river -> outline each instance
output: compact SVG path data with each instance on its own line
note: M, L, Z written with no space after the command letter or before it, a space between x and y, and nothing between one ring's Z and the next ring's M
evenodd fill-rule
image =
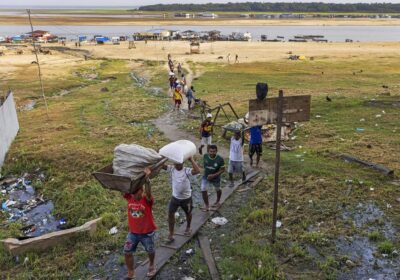
M64 36L70 39L76 39L78 35L86 35L90 37L97 34L105 36L110 36L131 35L136 32L142 32L154 29L164 29L184 31L186 30L203 31L218 30L227 35L233 32L250 32L254 41L260 40L261 35L267 35L269 40L280 36L284 36L285 40L292 38L296 35L323 35L328 40L334 42L342 42L347 39L351 39L355 41L366 42L400 41L400 26L217 26L219 25L211 26L176 26L172 25L154 26L135 26L131 25L105 26L100 25L92 26L84 25L80 26L58 25L50 26L35 26L35 29L47 30L56 35L60 36ZM23 34L30 31L29 25L0 25L0 36L10 36Z

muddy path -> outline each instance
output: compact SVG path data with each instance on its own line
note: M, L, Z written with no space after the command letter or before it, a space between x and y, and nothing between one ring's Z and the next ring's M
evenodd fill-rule
M200 124L200 117L187 110L187 99L183 94L182 111L173 110L172 92L169 90L160 92L160 94L164 94L172 98L168 105L169 110L159 117L151 122L159 132L163 133L164 137L171 141L175 141L183 139L192 141L198 148L200 144L200 134L196 132L198 128L194 128L192 133L180 127L183 124L190 118L198 119ZM165 280L185 279L185 277L195 276L195 279L210 279L206 268L199 276L199 271L192 271L192 269L188 264L194 256L186 254L186 249L190 248L196 251L200 250L197 239L194 238L175 255L166 266L162 268L154 279ZM121 260L122 254L120 251L104 251L101 258L89 263L87 268L92 275L92 279L102 280L105 279L123 279L127 272L126 267ZM202 204L202 200L200 190L200 185L201 175L191 180L193 188L193 205L196 209ZM229 158L229 146L228 145L218 145L218 154L224 158L227 166ZM189 87L195 77L192 71L186 65L185 69L187 73L186 75L187 83ZM146 81L137 85L147 91L151 91L152 87ZM140 265L146 258L141 256L135 259L136 266ZM184 218L184 213L179 209L180 218L179 224L186 222ZM246 165L247 157L245 157L245 170L249 173L253 169ZM160 228L158 233L156 239L160 238L164 229ZM232 212L228 205L226 216L232 216L228 212ZM222 185L227 184L226 179L222 179ZM260 167L265 166L265 163L260 162ZM233 195L233 200L237 201L236 195ZM136 82L141 79L137 76ZM238 197L243 198L244 193ZM165 67L167 73L169 68Z
M165 137L171 141L175 141L183 139L192 141L198 148L201 140L200 133L189 133L178 126L184 123L189 118L196 119L198 118L199 126L201 122L200 115L195 115L194 111L188 111L187 99L184 93L181 107L182 111L174 111L172 101L169 106L170 110L156 119L152 121L158 130L163 133ZM186 63L184 69L188 73L185 75L188 88L192 85L194 79L200 76L202 73L195 74L190 67ZM226 146L218 145L218 154L221 155L228 163L229 157L229 144L226 144ZM265 172L271 173L272 171L271 166L260 160L259 166L261 170L265 170ZM248 158L245 154L245 165L247 172L251 171L248 161ZM172 98L172 91L168 89L167 95ZM197 132L199 127L193 127L193 131ZM167 64L165 67L167 73L168 69L169 69ZM206 152L204 148L202 152ZM213 138L218 136L213 135Z

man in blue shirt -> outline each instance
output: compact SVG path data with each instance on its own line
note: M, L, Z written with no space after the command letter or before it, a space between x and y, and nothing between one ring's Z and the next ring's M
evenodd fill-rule
M257 168L262 154L262 126L255 126L250 128L250 139L249 150L250 164L252 167L253 163L253 156L255 152L257 154L256 163Z

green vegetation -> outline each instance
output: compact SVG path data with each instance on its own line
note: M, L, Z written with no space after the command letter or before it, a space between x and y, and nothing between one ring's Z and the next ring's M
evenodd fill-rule
M357 12L366 13L396 13L400 12L400 4L390 3L375 3L371 4L363 3L352 4L348 3L344 4L324 3L297 3L299 2L287 3L282 2L278 3L263 3L257 2L235 3L228 3L224 4L220 3L210 3L204 4L160 4L143 6L138 9L142 11L186 11L199 12L220 11L227 12L225 11L255 12L313 12L324 13L328 12L332 13L349 12L353 13Z
M374 232L370 232L368 235L369 240L374 242L381 241L384 239L384 238L381 233L377 231L372 231Z
M378 249L379 253L384 254L390 255L392 254L394 250L394 246L392 242L388 240L387 240L380 242L378 245Z
M136 87L130 76L131 67L126 61L112 60L94 61L72 66L69 74L45 79L45 89L49 96L49 118L46 117L43 103L39 98L35 110L19 112L20 131L8 155L6 164L2 174L10 174L21 175L26 172L33 174L43 171L46 177L44 182L37 181L33 183L37 190L54 203L55 207L54 215L59 218L65 218L70 226L80 225L94 218L103 217L103 221L95 236L82 236L43 253L29 253L20 257L21 262L17 262L3 250L0 251L0 278L12 277L14 279L63 279L68 277L77 279L85 275L87 262L95 259L106 250L115 250L120 248L127 230L126 215L126 203L119 193L106 190L99 185L91 175L92 172L110 163L112 159L114 147L121 143L135 143L156 148L161 146L165 143L162 137L147 120L155 118L164 110L164 97L151 95L144 90ZM8 80L8 86L12 87L19 103L37 97L39 84L30 80L36 79L35 69L31 67L21 67L12 80ZM155 195L160 198L155 206L158 212L157 219L164 220L164 207L167 197L163 195L164 177L153 181ZM8 227L1 227L0 239L16 236L19 230L19 224L13 224ZM116 225L121 232L111 238L107 230ZM98 77L92 80L83 78L85 73L97 73ZM60 97L59 92L65 88L74 88L71 92ZM6 216L0 216L0 222L2 225ZM108 87L108 92L101 92L102 87ZM29 259L29 263L23 264L25 257ZM78 78L74 71L82 74ZM140 124L131 125L133 121ZM116 78L107 80L111 76ZM154 73L158 71L155 66Z
M400 166L396 160L400 155L400 143L398 137L398 110L390 106L370 106L368 100L373 99L395 102L400 100L397 64L398 59L391 57L382 57L374 59L351 58L352 61L319 57L312 61L285 61L230 65L196 64L195 70L203 73L195 82L196 96L207 101L211 107L228 100L242 117L248 110L248 99L255 98L255 83L267 81L270 88L269 96L276 96L279 88L283 88L286 95L312 94L311 121L302 124L295 133L297 139L285 142L295 150L282 152L279 218L283 225L278 231L278 244L266 254L261 241L267 242L270 235L273 180L270 176L255 188L245 204L231 220L237 221L230 240L241 240L234 243L223 243L222 256L227 256L218 265L222 270L235 269L252 279L250 268L254 268L255 264L241 264L232 250L242 251L265 252L264 258L272 254L278 259L294 258L287 270L288 275L299 276L306 270L308 279L335 279L342 259L340 252L336 252L336 242L338 236L351 236L359 234L362 229L356 227L351 219L347 220L342 217L343 212L360 203L372 201L385 210L387 201L393 201L393 208L385 212L394 226L400 226L399 205L393 199L400 196L400 190L390 183L390 178L356 164L347 163L336 156L345 153L399 170ZM267 170L271 174L275 152L265 148L263 155ZM378 232L369 234L370 241L380 241L379 233L385 223L375 223L371 225ZM227 141L219 136L222 131L218 127L215 134L218 145L228 145ZM189 120L183 127L189 131L197 124ZM387 252L390 248L386 243L380 246ZM269 263L268 268L270 272L274 270L274 263ZM365 132L357 132L355 128L364 128ZM219 125L226 121L220 115ZM381 85L389 85L389 90L384 89ZM332 102L326 101L326 96L331 97ZM290 246L291 243L303 245ZM309 255L315 250L314 257ZM241 247L244 241L246 248Z
M241 117L248 111L248 99L255 97L255 83L266 80L270 87L270 96L275 96L282 87L286 95L312 94L311 121L300 125L295 133L296 138L285 143L295 150L282 152L280 191L278 217L282 224L278 231L278 241L272 246L269 241L272 214L273 186L273 161L275 152L265 147L263 155L267 177L247 194L236 194L237 200L229 200L231 212L223 213L225 206L219 210L230 220L226 226L208 231L214 235L212 245L218 268L225 280L231 277L247 279L284 279L286 274L307 279L335 279L344 259L335 243L339 237L351 237L365 231L356 227L351 218L344 218L343 213L352 210L357 204L374 202L387 216L368 225L369 241L378 242L377 249L381 254L391 254L398 245L398 237L385 241L381 233L388 218L395 227L400 226L399 204L394 201L400 194L400 189L392 184L391 179L371 170L339 159L337 154L346 153L399 170L400 144L399 138L398 109L393 106L371 106L370 99L399 102L400 74L398 70L399 57L355 57L347 59L330 59L326 57L315 57L314 61L281 61L228 65L188 62L194 72L204 72L194 83L197 97L207 100L211 106L229 101ZM42 102L38 97L39 86L34 77L34 68L21 67L7 84L14 89L18 103L33 99L38 101L35 110L19 113L21 129L7 159L5 174L35 173L38 168L46 174L45 182L33 182L40 192L53 201L56 207L54 216L66 218L71 225L79 225L93 218L104 217L95 237L84 235L43 253L29 253L21 257L18 263L2 249L0 253L0 278L29 279L86 279L89 275L86 266L89 261L99 259L104 251L120 249L127 228L125 203L119 193L105 190L90 176L91 172L110 163L113 149L117 144L132 142L155 148L162 146L166 141L149 121L159 116L165 109L170 98L151 94L144 89L136 87L130 76L131 69L139 69L144 73L151 73L150 85L165 87L165 69L156 63L113 60L92 60L73 66L69 72L46 80L45 89L49 96L50 115L48 120ZM166 227L165 206L170 195L166 190L166 176L162 175L153 181L153 188L157 201L154 212L161 231ZM207 275L200 251L196 250L188 262L197 277L206 279ZM14 236L19 229L19 223L0 230L0 238ZM199 120L188 119L179 126L196 134ZM217 126L215 139L218 145L228 146L228 141L219 136L222 130ZM121 232L111 237L107 230L116 225ZM87 79L84 75L98 73L95 79ZM72 90L61 97L60 92L66 88ZM101 92L102 87L107 87L109 92ZM357 132L356 128L364 128L364 132ZM325 101L328 95L333 102ZM26 256L29 261L23 265ZM117 79L106 79L111 76Z

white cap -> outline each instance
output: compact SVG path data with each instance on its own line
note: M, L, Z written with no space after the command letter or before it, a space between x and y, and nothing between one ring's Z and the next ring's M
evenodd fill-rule
M179 84L175 87L179 88L183 87Z
M212 118L212 114L210 113L208 113L206 117L208 118Z

